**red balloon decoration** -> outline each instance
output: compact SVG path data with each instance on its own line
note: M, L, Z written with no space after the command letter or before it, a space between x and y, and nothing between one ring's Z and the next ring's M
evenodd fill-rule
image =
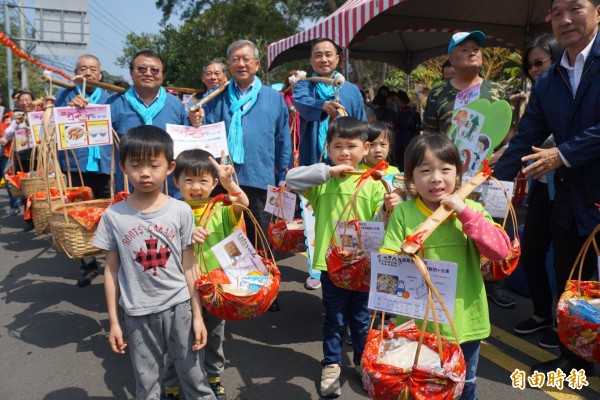
M32 63L38 67L58 74L69 80L72 80L72 77L61 70L49 66L41 62L23 51L3 33L0 31L0 42L11 49L11 51L21 58Z

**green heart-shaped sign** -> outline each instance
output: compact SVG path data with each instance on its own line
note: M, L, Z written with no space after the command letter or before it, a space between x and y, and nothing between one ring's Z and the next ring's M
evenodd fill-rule
M510 127L512 118L512 111L508 102L504 100L496 101L492 104L486 99L480 99L453 111L452 122L448 135L458 148L463 166L463 172L479 170L484 159L491 157L494 148L498 146L506 136Z

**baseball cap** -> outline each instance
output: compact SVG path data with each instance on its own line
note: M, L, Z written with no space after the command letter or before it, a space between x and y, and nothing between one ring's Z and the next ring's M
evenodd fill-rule
M483 32L479 31L474 31L470 32L458 32L452 35L451 40L448 46L448 54L451 54L453 47L460 44L467 39L473 39L481 46L485 42L486 36Z

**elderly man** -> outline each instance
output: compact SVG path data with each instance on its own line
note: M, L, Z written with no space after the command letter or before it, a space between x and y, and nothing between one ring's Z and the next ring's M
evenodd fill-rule
M96 199L110 198L111 192L110 188L111 164L111 146L93 146L93 147L73 149L77 162L70 160L69 164L74 186L81 185L77 164L78 165L85 185L91 188ZM105 104L109 96L106 92L97 87L86 84L86 91L82 94L82 87L78 84L72 89L63 89L56 94L55 107L72 106L84 107L89 104ZM74 73L83 77L87 80L102 81L101 65L99 59L92 55L87 54L79 57L76 62ZM98 275L98 265L94 256L81 260L81 267L77 285L83 287L90 285L91 281ZM64 155L60 154L61 169L66 172L67 168Z
M144 50L136 54L131 60L129 68L133 84L124 94L116 94L110 97L107 102L111 107L112 126L120 137L129 129L140 125L153 125L166 130L166 124L189 125L185 109L181 102L176 96L170 96L162 86L166 73L166 66L164 61L158 53L150 50ZM123 190L124 185L122 172L117 168L115 172L118 190ZM177 192L171 177L167 181L170 194L174 196Z
M491 102L507 98L505 91L498 83L482 79L479 74L483 62L481 48L485 40L485 33L478 31L471 32L458 32L453 35L448 48L449 60L455 71L454 75L450 80L441 82L432 88L427 100L423 118L423 129L428 132L445 133L450 129L456 94L477 84L481 84L480 97L487 99Z
M207 92L223 84L227 81L226 67L223 63L217 60L211 60L203 66L201 78L202 83L205 85Z
M299 147L301 165L311 165L319 162L325 146L325 140L329 119L338 117L338 109L344 109L348 115L363 121L367 121L362 94L355 84L346 81L340 89L338 95L339 101L335 101L334 88L330 85L323 83L315 83L300 79L293 88L294 105L301 117L300 128L301 132L300 149ZM336 69L340 59L338 46L329 39L321 38L315 40L311 46L311 55L309 60L316 76L328 78L333 78L337 73Z
M191 114L192 123L197 125L201 122L207 124L224 121L227 129L228 147L241 187L251 200L250 209L258 219L265 233L271 216L264 211L268 185L279 185L284 181L286 170L290 165L292 150L288 122L288 111L280 94L268 86L264 86L256 74L260 65L258 50L254 43L246 40L240 40L228 45L227 58L232 80L227 89L205 105L203 122L199 112ZM253 222L247 220L248 236L254 238Z
M597 205L600 201L600 112L597 103L600 92L600 39L597 35L600 21L600 0L552 0L551 21L554 34L559 44L565 48L560 61L552 66L536 80L526 111L520 122L517 133L496 165L494 176L506 180L513 179L526 161L532 163L523 170L529 177L538 178L554 170L555 194L551 218L551 233L554 246L554 265L557 276L557 286L561 291L565 286L572 266L586 238L600 222L600 213ZM593 370L593 365L577 356L561 344L561 356L556 359L534 365L531 370L544 373L558 370L584 369L589 375ZM590 280L597 263L596 255L591 250L585 259L582 280ZM550 149L539 148L549 134L553 133L557 146Z

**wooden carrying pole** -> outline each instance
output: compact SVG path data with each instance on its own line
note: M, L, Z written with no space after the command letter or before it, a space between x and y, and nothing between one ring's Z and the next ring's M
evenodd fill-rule
M228 86L230 81L227 81L224 83L208 95L202 99L195 105L190 109L191 113L196 111L205 104L207 103L215 97L222 93L227 87Z
M47 75L43 75L39 78L43 83L50 82L54 85L68 89L72 89L76 86L70 82L66 82L62 80L58 80L51 77L45 76Z
M114 85L103 82L92 80L86 80L86 85L90 86L99 87L106 90L113 91L118 93L123 94L125 93L127 89ZM80 76L77 76L73 78L73 82L79 82L84 80L84 78Z

